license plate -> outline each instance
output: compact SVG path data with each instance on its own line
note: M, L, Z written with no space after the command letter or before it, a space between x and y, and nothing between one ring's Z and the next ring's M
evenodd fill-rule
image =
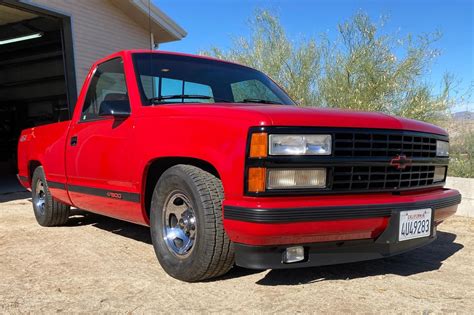
M432 209L428 208L424 209L405 211L401 211L400 214L399 237L399 241L403 241L430 236L431 230L431 219Z

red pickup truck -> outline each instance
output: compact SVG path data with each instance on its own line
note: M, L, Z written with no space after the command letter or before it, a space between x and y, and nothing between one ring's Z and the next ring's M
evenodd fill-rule
M85 81L71 120L24 130L19 140L18 153L19 181L32 192L34 215L41 226L61 225L67 222L71 206L150 227L153 245L159 262L167 273L180 280L197 281L222 275L235 265L257 269L307 267L350 262L387 257L428 244L436 238L436 225L455 213L461 197L458 191L444 188L448 162L449 146L447 132L431 124L381 114L298 107L282 89L263 73L245 66L210 58L172 53L140 50L118 52L94 64Z

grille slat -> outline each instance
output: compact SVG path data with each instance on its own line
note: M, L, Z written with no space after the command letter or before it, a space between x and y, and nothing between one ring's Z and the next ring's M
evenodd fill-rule
M390 190L402 188L413 188L425 186L433 184L435 166L414 166L408 167L403 170L396 169L391 166L379 167L381 166L365 166L341 167L335 166L333 172L333 178L332 189L336 191L345 191L369 189L385 189ZM381 167L385 171L380 171ZM348 171L349 168L353 171Z
M350 133L346 132L342 133L335 133L334 138L334 156L339 157L391 157L397 154L403 153L408 157L436 157L436 138L428 136L414 136L399 134L395 131L392 133L372 133L356 132Z
M408 135L396 131L379 133L375 131L373 133L355 131L353 132L334 133L334 157L381 158L393 158L399 155L403 154L409 158L436 158L436 136L424 135ZM411 166L401 170L391 166L334 166L333 175L332 190L337 191L372 190L396 190L402 188L416 188L433 184L434 172L434 166Z

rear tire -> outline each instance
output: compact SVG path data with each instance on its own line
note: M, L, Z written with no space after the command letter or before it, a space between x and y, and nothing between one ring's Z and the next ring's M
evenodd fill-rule
M62 203L54 199L51 194L46 180L44 170L42 166L38 166L34 171L32 179L32 199L34 212L37 222L42 226L49 227L62 225L66 223L69 217L70 210L70 206Z
M225 274L231 269L234 263L234 253L232 244L224 230L222 218L222 201L224 197L223 188L220 180L213 175L199 168L189 165L176 165L165 171L156 184L152 198L150 216L151 235L156 255L162 267L170 276L183 281L191 282L200 281Z

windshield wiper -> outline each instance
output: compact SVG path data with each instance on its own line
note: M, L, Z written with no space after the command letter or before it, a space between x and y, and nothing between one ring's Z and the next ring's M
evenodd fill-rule
M219 102L230 102L230 101L222 99L218 99L212 96L195 94L197 95L187 94L177 94L175 95L168 95L150 98L151 99L147 99L154 104L164 103L161 101L164 101L172 99L198 99L213 100Z
M174 95L166 95L152 98L148 99L151 103L156 104L166 104L165 100L182 99L194 99L213 100L216 102L235 103L235 102L228 100L216 98L212 96L207 95L191 94L176 94ZM271 104L275 104L282 105L282 103L276 101L272 101L263 99L253 98L246 98L240 102L247 103L254 103ZM180 103L179 101L175 103Z
M271 104L277 104L282 105L282 103L276 101L272 101L263 99L252 98L248 98L241 101L244 103L254 103Z

